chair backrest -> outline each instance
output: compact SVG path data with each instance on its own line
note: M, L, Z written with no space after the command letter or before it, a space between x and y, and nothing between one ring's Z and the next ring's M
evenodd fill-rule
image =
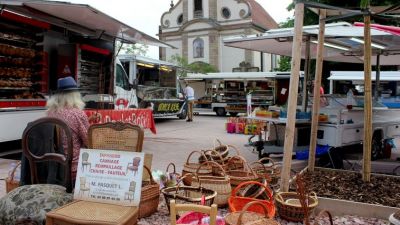
M82 155L82 160L84 161L88 161L89 155L87 152L83 152Z
M138 126L129 123L117 122L110 122L108 123L98 124L94 124L89 127L88 134L88 147L94 149L101 149L116 150L141 152L142 150L144 136L144 132L142 128Z
M73 149L72 134L71 130L65 122L56 118L46 117L34 121L28 124L23 133L22 138L23 161L25 157L29 163L30 175L32 184L45 183L60 184L67 188L67 192L72 192L71 173L72 155ZM25 169L21 172L24 173Z
M139 166L140 164L141 158L139 157L134 157L133 160L133 166Z
M198 212L202 213L207 214L210 216L210 220L209 225L216 225L217 210L217 206L216 204L212 204L210 208L210 206L205 206L193 204L176 204L175 200L171 200L170 205L170 213L171 225L176 225L176 218L178 214L179 211L189 211Z

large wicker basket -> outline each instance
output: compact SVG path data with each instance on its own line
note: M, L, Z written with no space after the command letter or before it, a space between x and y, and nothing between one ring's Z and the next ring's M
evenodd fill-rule
M196 174L196 173L200 176L205 176L212 175L212 166L208 165L203 167L197 172L198 169L201 164L197 162L190 162L190 159L194 153L198 153L201 156L205 158L207 158L206 157L203 152L199 151L192 151L189 155L186 162L183 167L182 174L183 183L186 185L190 186L192 181L192 176L184 176L187 174Z
M305 217L305 213L303 207L301 206L299 197L298 193L294 192L278 192L275 196L275 202L279 216L284 219L289 220L287 221L299 222L303 221ZM318 204L318 199L315 192L311 192L311 193L308 197L308 205L309 203L308 210L308 214L311 215L311 214L314 210Z
M223 207L227 205L229 196L231 195L231 189L230 180L228 176L226 174L223 168L218 164L214 162L210 161L211 162L204 162L199 168L199 169L203 166L208 165L212 165L218 168L218 169L221 173L221 176L197 176L197 179L193 179L192 181L192 185L195 186L199 186L201 183L201 187L206 188L217 192L217 195L214 200L214 203L218 205L218 207Z
M18 162L12 170L10 174L10 176L5 179L6 185L6 193L8 193L14 189L20 186L20 181L19 180L15 180L15 174L18 167L20 167L21 163L22 162Z
M217 194L217 192L209 189L204 188L200 186L196 187L188 186L179 186L179 182L175 187L171 187L160 189L164 196L168 210L170 210L170 201L175 200L177 204L182 204L189 203L203 205L211 206L212 205ZM193 176L193 174L188 174L185 176Z
M252 181L261 181L261 179L251 168L246 162L246 161L243 157L239 156L235 156L230 159L226 165L227 169L228 168L226 172L229 176L232 189L233 189L243 182ZM235 164L239 161L241 161L242 165L244 165L245 166L241 169L236 168L236 169L230 166Z
M268 176L270 180L269 183L272 186L274 186L278 184L281 175L281 171L280 169L276 164L274 160L268 157L265 157L260 159L256 162L258 162L264 165L265 171L264 169L265 173L264 175ZM269 162L269 164L264 164L265 160ZM253 169L258 170L254 168L253 168ZM257 168L260 169L259 167Z
M267 208L261 203L259 202L254 201L248 203L244 206L242 211L233 212L229 213L225 216L225 224L228 225L279 225L280 223L272 219L269 219L268 216L269 213ZM253 206L254 208L254 205L258 205L264 210L263 214L250 211L247 211L249 207Z
M146 217L151 215L157 211L159 202L160 196L159 184L154 181L152 174L148 167L144 166L144 169L148 172L150 176L150 180L148 181L142 181L142 183L141 198L139 206L139 218L141 218Z

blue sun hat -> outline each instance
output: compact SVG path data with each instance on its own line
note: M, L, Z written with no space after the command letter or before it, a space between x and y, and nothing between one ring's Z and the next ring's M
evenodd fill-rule
M73 77L69 76L64 78L59 78L57 82L57 92L75 91L78 91L79 89L76 82Z

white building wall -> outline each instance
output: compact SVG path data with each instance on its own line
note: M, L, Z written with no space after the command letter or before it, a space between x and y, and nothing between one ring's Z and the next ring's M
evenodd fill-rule
M220 21L238 20L242 19L240 16L240 12L242 9L245 14L243 15L247 15L249 12L249 8L247 4L242 2L243 3L239 3L235 0L221 0L217 1L217 7L218 11L217 16L217 20ZM228 19L224 19L226 18L222 17L221 11L223 7L225 7L229 9L231 13L231 17Z
M172 58L170 57L177 54L181 56L182 54L181 50L182 48L182 41L180 40L175 40L173 41L167 41L165 42L173 46L177 47L177 49L169 48L166 52L166 61L168 61Z
M183 12L183 5L181 1L180 4L175 6L176 8L170 12L165 13L163 17L162 16L161 21L163 25L167 25L169 22L168 30L168 31L176 30L180 25L179 26L177 22L179 15L181 15ZM164 30L167 31L167 30L168 29ZM169 30L170 29L172 29L173 30ZM171 28L175 28L173 29Z
M245 56L245 51L242 49L235 48L224 46L222 48L221 61L221 65L220 72L232 72L232 68L237 67L239 67L239 63L243 61Z

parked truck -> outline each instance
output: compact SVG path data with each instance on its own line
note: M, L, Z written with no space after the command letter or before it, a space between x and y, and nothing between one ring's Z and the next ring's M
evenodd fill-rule
M122 23L107 15L87 5L48 1L0 1L0 143L21 139L22 133L28 123L45 115L45 108L46 100L56 88L57 79L62 77L73 76L81 88L81 92L88 107L105 108L115 108L117 99L136 94L122 66L115 56L117 40L128 43L142 43L167 47L164 43L160 42L156 39ZM134 105L138 103L134 101L127 104Z
M126 72L129 76L130 82L134 84L134 88L135 92L131 96L127 96L128 99L136 99L137 105L140 108L152 107L153 115L156 118L171 116L176 116L181 119L186 118L187 113L186 106L186 102L184 98L183 90L179 82L177 75L177 67L175 64L168 62L136 55L128 54L126 55L119 55L118 58L121 62Z

